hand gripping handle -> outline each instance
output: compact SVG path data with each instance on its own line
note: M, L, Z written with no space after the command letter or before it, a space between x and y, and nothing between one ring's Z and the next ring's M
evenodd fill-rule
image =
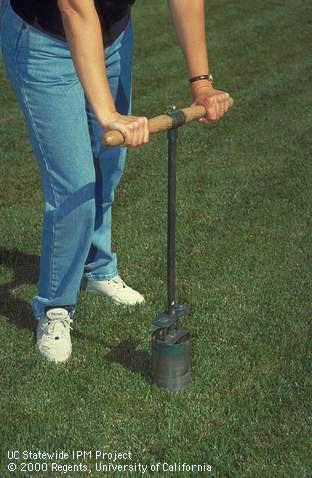
M182 124L187 123L205 116L206 110L204 106L198 105L185 108L181 110L176 110L176 114L174 115L165 114L154 117L148 120L149 131L151 135L152 134L160 132ZM120 131L116 130L111 130L103 135L103 145L111 147L115 146L119 146L123 145L124 141L124 137ZM176 119L180 114L180 118L184 116L183 123L178 119L176 124ZM230 108L233 104L233 100L234 99L230 98Z

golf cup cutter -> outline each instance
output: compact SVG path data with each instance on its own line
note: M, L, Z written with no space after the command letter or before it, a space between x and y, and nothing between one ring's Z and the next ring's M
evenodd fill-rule
M175 300L175 247L176 225L176 167L178 128L188 122L202 117L207 113L204 106L193 106L188 108L181 109L171 108L166 115L157 116L149 120L149 133L154 133L167 130L168 150L168 200L167 223L167 309L151 322L156 328L151 336L153 382L159 387L174 392L184 389L191 383L191 333L182 327L181 318L187 314L189 309L187 304L178 304ZM123 135L118 131L110 131L104 135L103 144L107 146L115 146L122 145L124 141ZM233 104L232 98L229 105Z

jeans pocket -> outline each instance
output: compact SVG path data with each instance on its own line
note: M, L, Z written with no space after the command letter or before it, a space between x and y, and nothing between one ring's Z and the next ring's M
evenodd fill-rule
M27 51L20 50L17 59L17 65L19 76L23 83L36 92L49 93L49 95L63 96L73 87L79 85L79 80L70 60L66 61L52 57L48 58L40 55L29 55Z
M14 55L13 51L16 51L24 34L27 30L27 23L17 16L10 5L9 1L4 0L4 5L1 4L1 8L0 25L1 29L0 33L1 47L3 53L6 48L10 51L10 55Z
M55 41L53 37L49 37L29 28L26 23L25 35L21 34L16 49L16 62L19 76L23 83L36 90L47 91L49 88L49 94L56 95L62 95L66 94L67 90L79 83L78 77L71 55L70 51L65 45L63 46L59 41Z

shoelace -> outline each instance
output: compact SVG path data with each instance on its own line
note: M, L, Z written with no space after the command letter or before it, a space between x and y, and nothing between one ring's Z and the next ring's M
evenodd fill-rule
M126 288L126 286L123 280L118 276L117 278L111 279L107 282L112 282L118 285L122 285L123 288Z
M67 318L50 319L48 320L47 327L47 331L49 335L56 335L58 332L61 336L63 331L69 328L69 329L73 330L70 324L74 321L69 317L65 317Z

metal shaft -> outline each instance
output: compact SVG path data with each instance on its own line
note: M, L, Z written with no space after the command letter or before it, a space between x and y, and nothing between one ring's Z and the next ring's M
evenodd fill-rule
M175 250L176 216L176 160L177 148L178 128L173 128L167 131L168 145L168 207L167 230L167 281L168 303L168 314L174 314L175 308L175 282L176 278L175 261L176 252Z

